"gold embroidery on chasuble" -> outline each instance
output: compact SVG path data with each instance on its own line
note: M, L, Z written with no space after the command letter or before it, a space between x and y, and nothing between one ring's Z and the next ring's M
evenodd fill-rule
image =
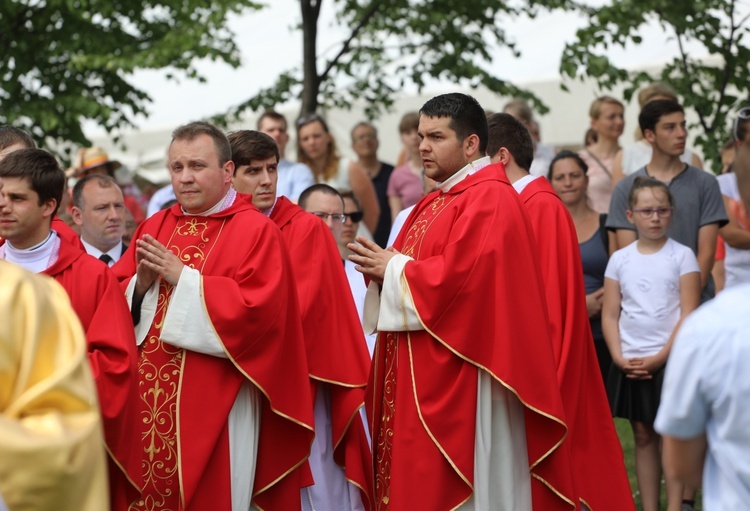
M390 483L392 456L393 428L395 416L395 401L397 377L397 366L399 339L402 334L395 332L387 332L385 340L385 351L383 385L383 391L380 421L375 448L375 476L376 506L379 511L388 511L390 502ZM401 249L401 253L413 258L418 258L423 240L431 224L444 209L454 200L455 196L448 197L444 194L440 194L426 207L414 221L407 232ZM402 302L407 292L405 276L401 277L401 290Z
M142 466L144 478L143 498L132 509L146 511L178 511L181 507L179 461L178 417L177 412L182 370L185 357L184 349L162 341L160 337L167 311L174 289L172 285L160 279L156 314L146 338L139 349L139 392L141 400L142 440ZM224 220L214 220L204 217L184 217L179 220L170 240L165 245L180 258L184 265L201 271L223 228Z

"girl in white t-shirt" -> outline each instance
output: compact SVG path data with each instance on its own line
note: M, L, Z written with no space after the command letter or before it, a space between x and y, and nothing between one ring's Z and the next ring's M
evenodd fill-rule
M664 369L675 332L683 318L698 306L700 294L700 269L695 256L689 248L667 237L665 233L674 214L679 214L667 185L652 178L638 178L630 191L627 217L637 230L637 241L614 253L609 261L605 274L602 326L606 342L612 356L613 364L606 384L614 416L630 420L634 435L636 473L643 511L658 511L661 479L660 438L653 428L659 401ZM680 510L682 501L682 486L667 482L668 510Z

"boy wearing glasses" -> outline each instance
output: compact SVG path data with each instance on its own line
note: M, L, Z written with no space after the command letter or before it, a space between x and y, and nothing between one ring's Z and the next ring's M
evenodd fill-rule
M339 196L334 196L342 212L316 211L314 217L283 196L276 197L278 176L279 148L271 137L257 131L242 130L228 134L234 166L232 185L238 192L252 195L253 204L280 228L291 260L302 322L312 395L314 399L315 437L309 459L315 484L301 489L301 509L331 509L350 511L369 509L372 473L369 446L363 423L358 418L363 402L369 367L369 358L362 330L335 242L321 219L343 225L343 207ZM301 196L301 203L305 202L304 191Z
M727 217L718 183L714 176L682 162L680 158L685 149L687 134L684 110L677 102L670 100L655 100L646 104L639 116L639 124L644 137L653 147L652 158L647 165L620 181L614 190L606 225L608 229L615 231L617 248L622 248L636 240L636 232L626 216L628 208L628 194L637 177L652 177L666 184L675 200L675 207L672 221L667 232L667 236L688 247L694 252L699 263L701 276L702 302L714 297L714 284L711 276L717 239L718 229L727 223Z

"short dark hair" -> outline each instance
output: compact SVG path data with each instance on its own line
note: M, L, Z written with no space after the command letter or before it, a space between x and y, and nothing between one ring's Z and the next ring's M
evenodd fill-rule
M399 134L408 133L413 131L417 131L419 123L419 114L416 112L408 112L402 116L399 125Z
M303 190L298 199L298 204L300 208L305 209L305 207L309 198L313 193L320 192L327 195L336 196L340 198L343 206L345 207L343 199L339 191L331 186L324 183L317 183Z
M0 150L4 149L13 145L19 144L26 148L36 148L36 144L28 133L16 127L8 125L0 125Z
M280 157L278 147L274 140L269 136L259 131L251 130L238 130L228 134L227 138L230 144L231 149L232 159L235 165L235 174L239 166L246 165L250 165L252 161L263 160L268 158L275 157L278 164Z
M180 140L186 140L191 141L202 135L209 135L213 140L219 161L219 165L222 166L227 162L232 160L231 148L228 140L225 134L215 126L205 121L196 121L179 127L172 132L172 142Z
M56 203L53 216L56 212L61 202L65 183L65 174L53 155L41 149L31 148L27 148L9 153L0 163L0 178L14 177L28 180L30 186L39 196L38 206L42 205L50 199L54 199Z
M551 181L553 177L553 170L556 163L562 160L566 159L570 159L574 160L579 167L583 172L585 176L588 170L588 166L578 153L568 150L562 150L555 155L550 163L548 171L547 176L548 181Z
M476 134L479 138L479 151L482 155L486 154L488 135L487 119L484 110L474 97L460 93L450 93L437 96L427 101L419 111L420 115L435 118L450 117L450 128L455 131L459 140L463 141L472 134Z
M488 137L487 154L492 157L497 154L500 149L504 147L510 152L519 167L527 171L530 169L534 154L534 145L528 129L523 124L510 114L506 113L495 113L490 116L488 120Z
M288 124L285 116L272 109L264 111L258 119L256 125L256 129L259 130L261 129L262 122L265 118L269 118L275 120L284 122L285 129L288 129Z
M671 207L674 207L674 199L667 184L652 177L646 177L640 176L635 179L629 192L628 201L629 208L632 209L635 205L637 199L637 195L640 190L649 188L662 190L667 196Z
M644 135L646 130L655 131L655 127L662 116L679 112L684 113L683 107L675 101L671 100L653 100L645 104L639 115L638 121L641 131Z
M88 183L95 180L101 188L109 188L113 186L117 187L119 190L119 186L114 178L110 175L98 174L90 174L77 181L72 190L72 198L74 206L82 210L84 209L83 190Z

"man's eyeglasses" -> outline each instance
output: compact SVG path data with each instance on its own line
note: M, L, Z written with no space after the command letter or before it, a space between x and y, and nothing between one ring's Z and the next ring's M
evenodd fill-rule
M331 221L335 222L344 223L346 219L347 215L343 214L331 214L323 212L311 212L311 213L326 222L329 217L333 220Z
M661 208L653 208L645 209L633 210L634 213L638 213L642 219L650 219L655 212L659 218L666 218L671 216L673 212L673 207L663 207Z
M354 223L359 223L363 218L363 212L361 211L356 211L351 213L345 214L345 217L347 217Z
M743 107L737 112L734 123L733 130L733 136L735 141L739 142L743 141L739 135L739 127L741 122L750 119L750 107Z

